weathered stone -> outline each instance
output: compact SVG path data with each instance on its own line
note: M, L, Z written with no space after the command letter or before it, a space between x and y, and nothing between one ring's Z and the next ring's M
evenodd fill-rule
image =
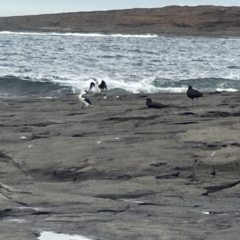
M240 96L240 92L213 94L205 93L198 106L192 106L185 93L149 94L152 99L172 106L167 109L149 109L141 105L139 101L140 94L122 95L118 100L113 96L103 99L96 96L91 96L94 106L82 109L77 97L70 95L53 100L49 99L0 99L0 122L1 126L0 145L0 219L1 239L15 239L34 240L42 230L84 235L94 239L213 239L238 239L240 232L239 228L240 216L239 208L240 188L240 177L239 118L235 113L240 113L240 106L231 107ZM224 105L218 103L225 101Z

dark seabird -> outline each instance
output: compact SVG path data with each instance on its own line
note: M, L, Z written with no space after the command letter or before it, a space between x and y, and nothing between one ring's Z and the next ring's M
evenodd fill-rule
M106 83L103 79L100 85L98 85L101 90L105 90L104 89L108 90L107 87Z
M87 107L90 105L92 105L91 101L87 98L82 96L83 95L80 91L79 97L78 95L80 103L82 104L82 108Z
M203 97L203 93L202 93L197 90L192 88L192 86L188 86L187 96L192 99L192 106L193 104L194 98L197 98L197 105L198 103L198 99L199 97Z
M107 86L105 81L103 79L101 83L102 84L98 84L98 80L94 78L92 79L96 82L92 82L90 83L90 87L89 91L92 91L90 90L94 89L93 91L96 93L101 93L101 89L102 90L106 89L107 91Z
M147 103L145 104L149 107L147 108L164 108L169 107L169 105L165 105L161 103L156 102L152 102L152 99L150 98L146 98L148 99L145 99L143 103Z

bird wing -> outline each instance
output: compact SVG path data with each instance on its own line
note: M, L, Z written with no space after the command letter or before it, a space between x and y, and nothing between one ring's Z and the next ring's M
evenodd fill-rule
M204 94L195 89L189 89L187 92L187 96L192 99L200 97L204 96L202 95Z
M103 79L101 83L99 86L100 89L106 89L107 91L107 85L105 81Z
M192 89L192 91L195 97L199 97L203 96L203 93L202 93L195 89Z
M87 98L85 96L84 100L91 105L92 105L91 101Z
M95 83L93 82L90 83L90 87L89 91L93 88L95 87Z
M151 108L164 108L169 107L169 105L165 105L161 103L156 102L152 102L148 104L148 107Z

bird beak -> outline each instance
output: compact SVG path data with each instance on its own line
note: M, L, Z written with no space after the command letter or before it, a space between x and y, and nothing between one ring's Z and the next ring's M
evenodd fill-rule
M146 102L146 100L144 100L141 104L147 103Z

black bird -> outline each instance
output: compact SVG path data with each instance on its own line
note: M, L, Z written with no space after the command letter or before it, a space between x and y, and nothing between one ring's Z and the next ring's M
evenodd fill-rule
M152 102L152 99L150 98L146 98L143 103L147 103L145 104L149 107L147 108L164 108L169 107L169 105L165 105L161 103L156 102Z
M101 90L105 90L104 89L108 90L107 87L106 83L103 79L100 85L98 85Z
M192 99L192 106L194 102L194 98L197 98L197 106L198 104L198 99L199 97L203 97L203 93L202 93L197 90L192 88L192 86L188 86L187 96Z
M106 89L107 91L107 86L105 81L103 79L101 83L101 84L98 85L98 80L94 78L92 79L96 82L92 82L90 83L90 87L89 91L92 91L90 90L94 89L94 92L97 93L101 93L101 89L102 90Z

